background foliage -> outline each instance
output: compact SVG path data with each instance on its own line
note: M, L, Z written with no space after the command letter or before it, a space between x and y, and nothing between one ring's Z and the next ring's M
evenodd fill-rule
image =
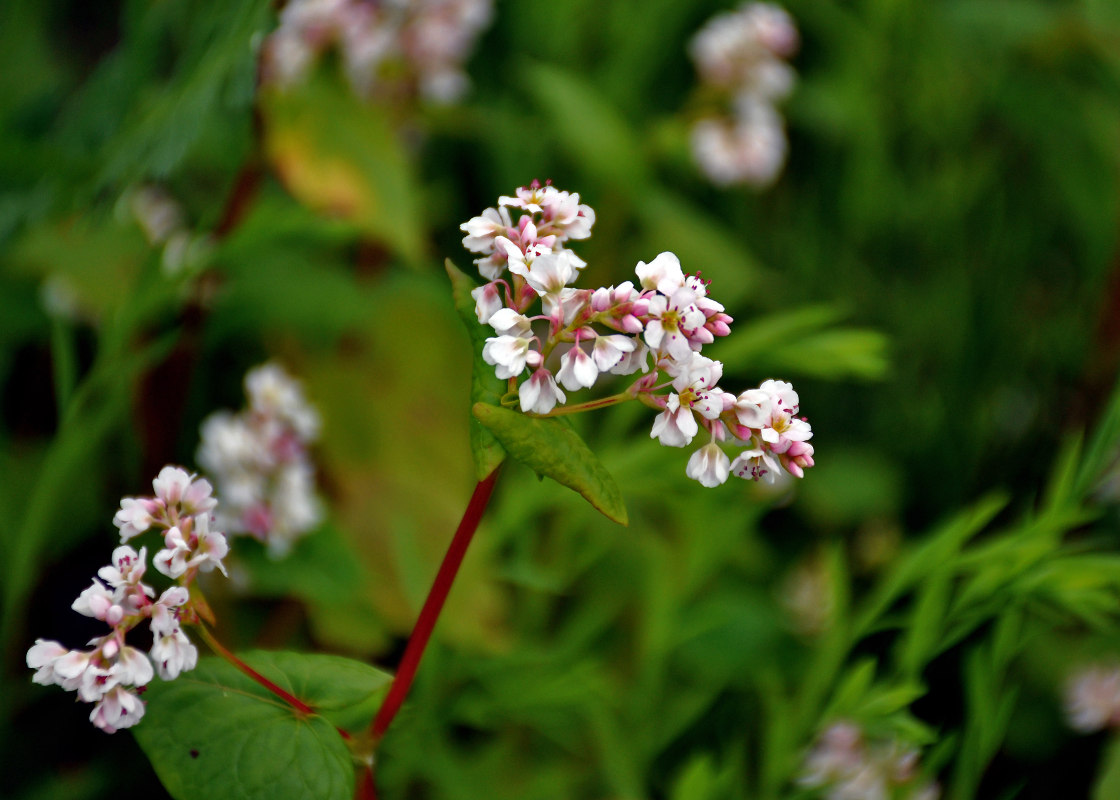
M619 408L576 424L623 488L631 526L623 530L553 484L510 468L465 564L407 707L383 745L377 776L387 798L779 798L821 723L839 715L931 746L925 759L951 798L1084 796L1115 797L1120 749L1073 736L1061 723L1059 689L1067 672L1087 659L1120 651L1117 512L1097 487L1113 459L1120 412L1109 396L1120 357L1120 212L1120 6L1108 0L789 1L803 36L797 89L787 108L792 154L784 177L766 193L713 189L690 163L686 133L696 80L685 51L689 36L724 3L663 1L550 4L502 2L469 67L475 89L460 106L386 109L357 101L329 63L299 93L258 96L253 42L276 25L268 2L7 0L0 12L0 623L3 651L0 760L10 796L86 798L162 791L131 737L98 733L65 694L31 684L22 657L36 634L76 645L89 636L68 608L116 541L110 518L121 495L141 493L164 462L192 465L199 421L213 409L239 407L245 369L276 355L302 377L327 422L319 455L331 521L277 565L240 539L236 581L212 586L224 639L242 648L291 648L345 654L392 668L474 481L468 446L469 343L454 312L442 259L467 264L457 225L536 176L578 193L599 212L594 237L580 246L591 286L626 280L637 261L674 249L687 270L702 270L736 319L735 335L715 351L739 384L780 376L794 381L814 428L818 464L796 488L774 493L744 483L706 491L686 480L681 455L650 442L644 409ZM121 198L140 184L159 184L184 206L189 230L212 235L183 272L169 278ZM790 577L803 574L820 586L815 621L789 610ZM65 276L77 299L71 315L49 314L41 298L51 276Z

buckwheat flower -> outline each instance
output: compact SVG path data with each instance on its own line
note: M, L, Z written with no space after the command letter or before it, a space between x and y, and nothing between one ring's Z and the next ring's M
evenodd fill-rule
M641 342L636 342L633 350L624 354L617 364L610 369L611 374L620 375L629 375L640 370L646 374L649 370L649 358L650 352L647 346Z
M558 404L563 404L566 400L566 396L558 386L552 374L544 368L538 368L530 378L518 387L520 406L522 411L528 413L547 414Z
M787 382L768 380L760 386L760 391L767 393L770 397L770 416L761 427L761 438L770 445L772 451L776 453L785 453L794 442L804 442L813 436L809 423L794 416L799 410L797 394ZM809 449L808 456L813 453Z
M522 337L505 335L488 338L483 348L482 356L485 362L495 366L496 376L501 380L518 377L525 369L528 362L535 356L539 359L539 353L531 349L533 339Z
M209 482L204 479L198 479L181 468L169 466L165 466L153 482L156 498L167 507L179 506L184 515L202 514L210 511L216 506L216 500L211 496L212 488Z
M321 506L314 490L314 473L312 467L304 461L294 461L283 466L277 475L269 509L271 516L270 524L267 528L267 541L269 554L275 559L287 555L296 540L321 522L323 515Z
M778 454L779 461L788 473L798 478L804 477L804 469L814 466L814 461L812 457L814 453L814 447L806 441L791 441L786 451Z
M70 651L58 642L39 638L26 654L26 663L29 668L37 670L32 679L34 683L42 685L51 685L59 683L64 679L55 672L55 664L64 656L68 655Z
M531 322L529 318L509 308L501 308L489 318L488 323L498 335L526 338L531 337Z
M848 722L837 722L824 731L806 758L802 774L798 781L801 786L824 789L823 797L830 800L936 800L940 792L936 784L918 781L918 750L893 740L869 742L860 727Z
M521 276L540 296L546 298L550 297L557 298L562 289L568 286L578 274L570 251L563 251L559 253L547 253L531 259L510 260L509 269L511 273Z
M582 240L588 238L595 221L595 213L591 207L581 203L579 194L556 190L551 187L546 187L553 190L542 194L540 206L543 220L550 230L554 230L564 239Z
M743 392L736 399L734 408L737 419L744 427L760 429L768 423L771 417L771 407L772 399L770 393L760 389L751 389Z
M710 488L723 484L729 476L730 460L718 444L712 442L695 451L691 456L686 467L687 476Z
M599 335L595 339L591 356L598 370L602 372L607 372L619 365L627 354L633 353L637 346L635 340L629 337L621 335Z
M859 772L864 766L866 756L862 730L851 722L841 721L832 724L820 736L805 760L803 772L798 782L806 786L820 786Z
M504 305L498 290L498 284L493 281L470 291L476 303L475 311L479 322L487 325L493 315L502 309Z
M582 388L589 388L595 384L600 370L593 358L581 349L578 342L561 357L561 368L557 376L561 384L570 391L577 391Z
M1082 733L1090 733L1107 728L1120 727L1120 666L1093 665L1075 673L1067 682L1065 690L1065 709L1067 721L1071 728Z
M187 534L179 527L171 527L165 535L165 549L159 551L153 560L157 570L171 578L180 578L190 569L209 571L217 567L223 574L228 575L221 560L228 552L228 544L222 533L208 531L208 517L194 517L194 529Z
M505 236L513 226L508 210L504 207L487 209L479 216L475 217L460 225L460 229L468 235L461 240L464 247L474 253L486 254L494 252L496 237L500 235Z
M197 650L180 628L171 631L155 637L150 653L151 661L155 665L155 669L161 679L166 681L175 679L183 672L192 670L197 666L198 654Z
M143 703L137 695L120 686L114 686L99 700L90 715L90 720L94 725L107 733L113 733L118 730L130 727L138 723L144 714L145 708Z
M156 637L168 635L179 629L180 625L180 614L182 607L186 605L189 599L189 591L183 586L173 586L162 593L158 601L153 603L150 610L150 626L153 633Z
M775 483L779 470L779 464L769 452L759 447L755 447L741 452L733 461L730 466L730 472L740 478L751 480L764 480L768 483Z
M724 402L721 396L718 402L712 402L709 396L722 374L722 363L697 355L680 367L679 374L673 379L673 387L678 391L668 395L665 401L665 410L655 418L650 438L657 438L664 446L683 447L689 445L699 429L693 410L699 413L706 419L713 420L718 418L724 410Z
M306 402L301 385L287 374L277 363L267 363L249 371L245 378L245 388L251 410L258 414L277 419L290 426L301 439L310 440L317 437L320 425L318 413Z
M154 673L152 663L142 651L130 646L121 646L117 655L117 661L111 669L114 673L116 679L119 684L137 686L144 686L152 680Z
M647 345L653 350L667 355L677 361L687 360L694 350L688 336L694 329L703 326L705 319L702 312L695 305L696 293L690 289L683 287L675 290L669 298L659 293L649 300L648 317L644 337Z
M123 611L114 602L113 593L109 592L103 584L94 579L91 585L81 593L77 599L72 603L72 608L79 613L89 617L104 620L111 614L117 618L108 624L115 625L123 615Z
M662 252L649 263L640 261L635 269L639 282L643 289L660 291L663 295L671 295L678 289L685 285L685 277L678 258L673 252Z
M142 547L138 554L131 546L120 546L113 551L111 564L99 569L98 576L115 589L123 589L136 586L140 587L142 592L151 595L153 590L141 583L146 571L146 548Z
M546 195L558 191L547 183L543 187L537 180L533 180L528 186L523 186L516 189L514 195L510 196L503 195L498 198L499 206L522 209L532 214L542 214Z
M154 523L154 515L160 508L158 504L154 499L146 498L126 498L121 499L121 507L116 513L113 522L119 528L122 543L135 536L147 531Z
M788 148L780 117L770 107L756 104L749 115L734 120L721 118L707 118L700 120L694 125L691 138L692 151L697 164L708 179L718 186L724 187L744 183L760 187L768 186L776 179L785 161Z
M200 465L212 476L223 497L222 507L215 513L214 525L229 535L250 534L266 544L273 558L289 551L292 543L315 528L323 518L315 490L314 470L308 452L320 429L319 415L305 398L301 385L276 364L267 364L248 371L245 382L250 407L236 414L220 410L206 419L202 426L202 439L197 456ZM209 553L209 559L197 562L200 570L220 565L227 545L222 535L203 536L197 525L194 532L199 536L198 553ZM178 568L176 544L170 542L163 563Z

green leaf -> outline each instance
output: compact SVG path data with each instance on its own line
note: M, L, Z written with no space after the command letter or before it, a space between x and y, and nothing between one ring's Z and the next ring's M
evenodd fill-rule
M342 82L319 73L305 85L282 93L274 92L262 94L262 110L266 118L265 151L288 189L302 202L327 216L349 220L365 233L384 243L412 265L420 265L424 245L418 185L410 158L383 108L362 104Z
M474 356L470 399L472 403L486 403L497 405L505 391L505 383L496 377L493 367L482 360L482 352L489 330L480 324L475 314L475 302L470 293L477 285L470 277L457 268L451 260L446 259L445 267L452 284L452 292L456 308L468 331ZM471 448L476 467L476 476L480 481L487 477L505 459L505 452L495 435L472 417L470 429Z
M1109 745L1100 771L1097 776L1092 795L1093 800L1112 800L1120 795L1120 739L1113 738Z
M557 419L533 418L515 411L484 403L474 403L473 414L498 440L508 453L540 475L547 476L579 493L594 507L610 519L623 525L628 525L628 515L619 489L613 478L578 435Z
M353 796L354 770L351 754L335 726L356 727L369 721L387 690L392 676L370 666L338 656L257 651L245 655L244 660L275 683L311 705L317 713L304 717L225 661L215 657L202 659L197 669L170 682L153 681L144 696L148 706L144 720L134 729L134 734L168 792L177 800L196 799L280 800L310 797L347 799Z

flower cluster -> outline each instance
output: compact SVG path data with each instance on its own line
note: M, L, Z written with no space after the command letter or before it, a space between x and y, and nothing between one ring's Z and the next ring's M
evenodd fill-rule
M1065 690L1065 708L1067 720L1071 728L1082 733L1090 733L1109 728L1120 728L1120 665L1094 665L1084 668L1069 678Z
M841 721L833 724L823 732L806 759L799 784L805 787L822 789L822 796L828 800L867 800L871 798L901 800L936 800L940 794L939 785L921 779L919 768L919 751L895 741L868 742L860 728L851 722Z
M168 191L156 185L142 185L128 189L122 196L116 210L119 217L132 220L139 226L150 245L162 248L161 267L166 275L175 275L187 270L194 270L206 256L213 245L210 235L203 233L196 234L188 227L182 206Z
M156 497L124 498L113 522L120 530L122 545L114 550L111 564L100 569L98 575L72 604L73 610L106 623L111 631L90 641L91 650L69 650L56 641L37 639L26 655L27 666L36 670L33 681L43 685L57 684L94 706L89 720L108 733L137 724L145 712L139 694L157 673L162 680L172 680L197 666L198 652L182 630L181 624L197 622L197 614L188 587L199 571L225 570L221 560L228 550L223 534L210 530L210 513L216 505L209 482L196 479L178 467L165 467L153 482ZM178 582L155 599L155 590L143 582L147 567L147 549L143 547L138 551L122 543L152 527L163 530L165 547L152 559L156 570ZM147 620L153 641L148 655L126 643L126 634Z
M737 9L713 17L692 39L690 51L704 86L720 98L721 112L698 119L692 130L692 147L695 159L705 175L717 185L725 186L744 183L763 187L773 181L784 163L787 147L782 118L775 105L788 95L794 83L794 72L784 60L796 51L799 39L795 24L784 10L770 3L746 2Z
M266 543L273 558L285 555L295 541L318 525L322 517L321 506L315 492L315 473L308 455L308 447L318 436L320 422L318 414L305 400L301 386L277 364L267 363L249 371L245 378L245 388L249 403L248 409L236 414L223 410L212 414L202 423L198 462L214 480L223 498L223 508L215 515L219 526L231 534L249 534Z
M731 474L744 478L774 480L780 468L799 478L813 464L810 426L799 414L799 398L789 383L771 380L735 396L717 387L724 365L699 354L703 346L729 333L732 319L709 294L709 282L684 273L675 254L666 252L636 266L637 281L591 290L571 286L586 263L564 246L567 241L588 238L596 214L575 195L535 181L463 225L465 248L482 255L475 262L488 283L473 290L478 321L491 327L496 335L487 339L482 355L500 379L508 379L523 412L544 415L566 413L635 398L658 411L650 436L667 446L686 447L703 428L710 442L692 453L686 474L708 487L724 483ZM630 375L640 371L644 374L621 395L580 406L557 409L568 401L565 392L593 387L602 374ZM731 460L720 444L724 442L744 448ZM543 314L528 315L539 298ZM511 212L521 212L515 223Z
M365 98L403 90L415 90L426 99L438 102L452 102L464 94L469 82L461 67L481 31L492 17L492 0L386 0L374 3L363 0L291 0L281 12L279 28L269 37L264 59L266 79L283 88L303 81L319 53L336 46L353 89Z

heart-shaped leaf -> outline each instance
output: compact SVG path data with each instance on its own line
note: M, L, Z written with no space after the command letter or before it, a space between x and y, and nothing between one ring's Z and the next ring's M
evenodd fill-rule
M477 403L472 407L475 418L491 432L509 454L541 475L549 477L579 493L594 507L610 519L623 525L628 525L628 517L621 493L614 479L583 441L573 430L558 419L536 418L508 409L484 403Z
M367 724L388 689L392 676L371 666L338 656L260 651L243 656L253 668L315 709L315 715L302 715L228 663L218 658L203 658L196 669L170 682L153 681L144 695L148 710L133 733L169 793L177 800L236 798L242 800L298 800L309 797L348 800L354 792L354 766L350 752L335 726L346 728Z

